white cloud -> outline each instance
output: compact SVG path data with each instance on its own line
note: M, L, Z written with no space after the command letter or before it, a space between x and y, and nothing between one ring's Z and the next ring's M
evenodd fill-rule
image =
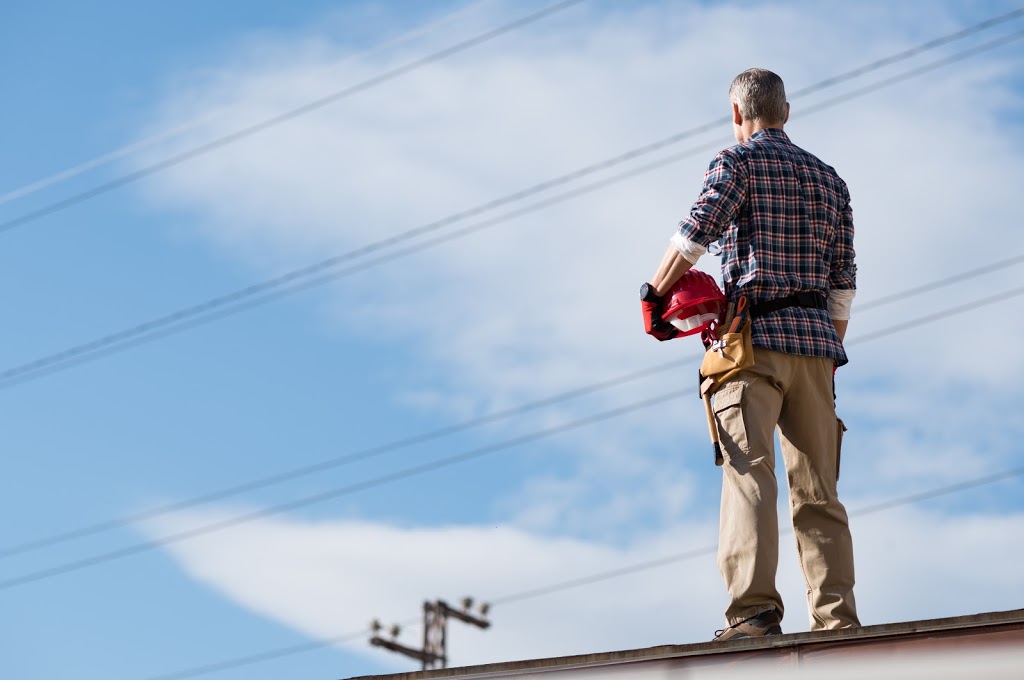
M189 575L244 607L319 639L360 630L374 615L386 623L416 619L424 598L441 597L454 605L463 594L492 600L716 544L715 527L708 524L677 524L670 530L618 549L599 542L541 536L506 526L407 528L347 521L310 523L283 520L263 520L216 535L172 545L168 549ZM709 640L719 622L726 600L712 554L541 596L494 606L488 632L451 623L449 648L453 666ZM951 516L919 509L899 508L852 520L858 571L857 597L863 624L871 624L1011 609L1024 595L1017 566L1023 556L1018 542L1005 539L1022 531L1024 514ZM786 632L809 629L792 536L782 536L779 585L787 606ZM149 528L156 535L230 517L228 510L173 516ZM409 663L369 647L363 640L347 644L347 648L403 669ZM414 647L419 643L411 630L401 639Z

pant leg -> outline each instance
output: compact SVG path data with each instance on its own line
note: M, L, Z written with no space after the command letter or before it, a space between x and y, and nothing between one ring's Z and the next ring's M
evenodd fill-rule
M781 447L789 481L792 518L801 565L806 580L808 605L813 630L859 626L853 589L855 580L852 540L846 510L839 500L837 490L839 449L841 440L832 391L832 361L827 359L783 354L793 364L779 421Z
M722 387L714 396L714 407L724 456L718 564L731 600L725 616L729 626L773 607L781 614L785 611L775 583L778 561L777 481L774 470L774 430L782 403L782 393L769 374L768 367L757 364L755 368L741 373Z

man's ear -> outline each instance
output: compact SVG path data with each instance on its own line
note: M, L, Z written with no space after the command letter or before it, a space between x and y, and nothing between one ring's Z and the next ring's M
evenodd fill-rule
M734 102L731 102L732 107L733 119L733 123L738 126L743 124L743 118L741 112L740 112L738 103Z
M790 103L786 101L786 110L785 115L783 120L783 124L786 124L790 115Z

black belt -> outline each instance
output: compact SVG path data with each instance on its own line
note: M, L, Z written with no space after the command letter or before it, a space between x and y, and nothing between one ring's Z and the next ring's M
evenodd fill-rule
M792 295L765 301L748 304L748 313L753 317L763 316L788 307L799 307L828 310L827 296L816 292L800 292Z

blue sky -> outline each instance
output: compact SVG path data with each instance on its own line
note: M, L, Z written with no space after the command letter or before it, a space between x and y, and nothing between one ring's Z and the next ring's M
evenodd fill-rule
M15 367L492 200L724 116L730 77L755 63L783 74L790 92L1016 8L1012 2L919 2L898 3L588 2L185 163L0 233L6 323L0 371ZM696 341L653 342L641 333L635 290L653 271L676 222L695 197L706 162L732 133L724 127L566 186L573 189L693 148L677 162L434 247L409 237L411 254L206 325L21 383L0 382L4 433L3 549L415 436L699 353ZM157 677L329 678L416 669L414 663L370 648L362 638L244 666L231 661L358 632L372 619L415 620L425 598L495 598L715 544L718 483L697 399L673 399L437 470L309 504L301 500L560 426L691 386L693 367L686 365L444 437L97 534L0 558L0 669L5 677L145 680ZM1014 41L805 117L800 110L1024 29L1022 17L792 103L791 137L838 168L853 192L861 282L849 333L851 364L839 373L839 412L848 425L840 488L850 510L1022 466L1018 297L876 340L857 338L1021 286L1020 266L990 266L1024 252L1018 184L1024 167L1024 40ZM1 224L469 39L545 6L497 1L471 3L98 3L7 3L0 16ZM1015 478L853 519L862 619L874 623L1019 608L1024 598L1019 572L1022 482ZM451 659L460 664L706 640L720 624L725 596L710 556L493 608L491 631L451 630ZM780 582L788 606L786 631L807 628L794 549L783 540ZM299 507L201 537L159 546L162 536L299 501ZM169 129L179 132L68 179L31 191L32 184ZM872 300L981 266L990 273L872 310ZM44 576L97 555L101 563ZM108 558L112 551L148 545L129 557Z

